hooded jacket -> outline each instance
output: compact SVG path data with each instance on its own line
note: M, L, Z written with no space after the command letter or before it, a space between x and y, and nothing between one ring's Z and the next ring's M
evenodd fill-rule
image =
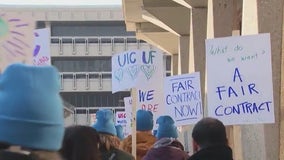
M219 146L214 146L202 149L197 152L191 156L188 160L233 160L232 151L230 147L223 145Z
M159 140L153 145L153 149L152 147L143 158L142 160L186 160L190 157L189 156L184 150L184 148L182 144L177 140L173 138L163 138Z
M156 139L151 133L145 132L137 132L136 135L136 150L137 148L136 155L136 160L141 160L143 156L145 156L147 152L152 146L155 143ZM132 152L132 136L130 135L122 141L120 145L120 148L125 151L131 154Z

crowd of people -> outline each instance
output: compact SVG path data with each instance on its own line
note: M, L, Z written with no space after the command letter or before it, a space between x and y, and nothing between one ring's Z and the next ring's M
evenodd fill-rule
M222 122L216 119L207 117L199 121L194 127L192 131L192 137L194 154L190 154L185 150L183 144L178 139L178 131L173 119L167 115L160 116L157 120L153 120L153 115L150 111L142 110L137 110L136 123L136 155L132 156L132 134L125 138L123 134L122 126L115 126L113 112L107 109L101 109L96 112L96 123L92 126L76 126L64 127L63 104L59 93L60 89L59 74L57 70L51 66L46 66L36 67L23 64L12 64L0 75L0 160L136 160L232 160L232 149L228 146L225 128ZM153 131L154 123L158 126L157 130Z

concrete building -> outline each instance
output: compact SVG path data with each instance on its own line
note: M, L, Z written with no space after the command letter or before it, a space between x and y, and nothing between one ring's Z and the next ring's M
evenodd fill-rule
M172 70L174 74L180 74L198 71L201 73L201 78L203 97L206 97L205 79L206 75L205 68L205 39L210 38L244 35L262 33L270 33L271 35L273 84L276 122L274 124L258 125L245 125L228 127L229 142L234 151L234 159L239 160L273 160L284 159L284 126L283 122L284 118L284 80L284 59L282 45L283 47L283 1L275 0L177 0L123 0L123 6L126 25L127 30L136 32L136 37L145 41L155 46L172 55ZM190 133L191 126L183 128ZM204 100L204 109L206 112L206 104Z
M116 111L120 111L124 110L124 105L123 98L131 96L129 91L118 92L112 95L111 88L111 55L133 49L158 49L142 40L137 40L134 32L127 32L121 6L102 6L94 7L82 6L70 8L71 7L37 6L1 6L1 12L14 12L23 14L30 16L36 20L36 29L49 28L51 35L51 57L52 65L56 66L60 72L61 88L61 94L66 104L65 115L66 126L74 124L89 125L95 120L94 114L100 108L108 108ZM164 58L167 64L168 76L170 73L170 56ZM166 65L165 67L165 75L166 73Z
M233 126L227 127L229 142L234 152L234 159L239 160L284 160L284 67L283 44L283 1L277 0L122 0L122 7L91 8L87 7L64 8L50 7L1 7L1 11L8 11L19 12L35 18L38 22L37 28L47 27L51 29L51 47L53 64L61 70L62 95L66 101L75 107L81 107L75 110L78 114L71 116L67 119L67 123L87 124L91 123L91 114L99 107L119 107L123 105L120 98L131 95L129 92L123 92L111 96L109 58L113 53L133 48L145 48L156 47L171 55L171 65L166 67L174 75L199 71L201 75L202 97L206 97L205 80L206 76L205 65L205 39L212 38L263 33L271 33L273 91L275 116L275 124ZM183 130L183 143L190 134L192 126L185 126ZM206 104L204 99L203 104L206 112ZM191 151L191 146L188 144L187 148Z

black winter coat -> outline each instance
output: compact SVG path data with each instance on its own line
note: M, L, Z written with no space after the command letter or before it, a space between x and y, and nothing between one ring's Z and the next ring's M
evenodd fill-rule
M232 153L232 151L230 147L223 145L225 146L217 146L205 148L200 150L191 156L188 160L233 160Z
M0 151L0 160L34 160L36 159L32 158L32 156L19 153L6 151Z

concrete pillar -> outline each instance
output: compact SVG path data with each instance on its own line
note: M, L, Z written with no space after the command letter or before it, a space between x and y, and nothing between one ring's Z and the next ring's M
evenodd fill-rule
M237 125L234 126L228 127L226 128L229 141L229 145L233 148L233 154L234 158L239 160L243 160L243 153L241 139L241 133L240 135L241 130L241 126ZM242 9L242 0L233 0L233 26L232 36L239 36L241 31L241 27Z
M280 150L279 158L280 160L284 160L284 129L284 98L283 99L284 93L284 68L284 52L283 54L284 47L284 43L283 39L284 35L284 24L283 26L284 18L284 12L283 10L282 27L282 50L281 67L281 88L280 97L282 97L280 101L280 112L281 110L280 117L280 147L279 152Z
M189 72L189 66L188 68L189 64L189 36L180 36L179 39L178 48L179 52L178 63L180 64L178 69L178 73L180 74L184 74Z
M192 8L191 11L191 17L190 38L190 44L189 42L190 54L189 71L192 72L200 72L200 76L201 84L205 84L205 44L207 25L207 8ZM204 104L205 94L205 85L201 85L201 90L203 106L207 106Z
M258 125L246 125L241 128L242 143L243 153L243 159L273 160L279 159L279 126L280 98L280 90L281 86L280 82L281 70L281 55L282 25L283 20L282 16L283 8L283 1L275 0L270 0L268 3L267 0L243 0L242 35L262 33L271 33L271 42L272 64L272 69L274 97L275 111L275 124Z
M171 59L171 75L177 75L178 73L178 64L179 66L178 61L178 56L179 58L178 54L172 54Z
M205 98L205 86L202 84L205 84L205 43L206 36L207 8L202 7L200 8L191 8L190 11L191 11L190 18L190 31L189 50L189 64L188 69L189 73L196 72L200 72L201 84L201 92L203 100L202 101L203 103ZM194 125L186 125L188 126L183 126L184 139L188 139L186 145L184 142L185 148L191 153L189 154L193 154L193 149L191 145L192 144L191 133L193 126Z
M224 37L235 35L239 35L240 31L240 18L239 9L238 5L240 5L241 1L239 0L210 0L208 1L208 5L207 30L207 38L211 38ZM229 144L232 147L234 159L240 160L244 160L242 158L242 154L241 135L239 134L240 130L240 126L227 126L226 128ZM207 105L204 106L206 106L204 110L206 111L207 109Z
M207 38L214 38L221 37L230 36L232 35L233 17L233 1L231 0L208 0L208 13L207 34Z

